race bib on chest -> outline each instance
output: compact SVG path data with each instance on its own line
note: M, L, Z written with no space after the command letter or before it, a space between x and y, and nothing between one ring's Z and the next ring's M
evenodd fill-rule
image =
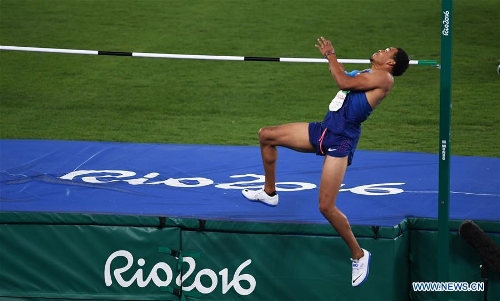
M346 97L349 92L350 91L346 91L340 90L332 100L329 106L329 110L333 112L338 111L342 106Z

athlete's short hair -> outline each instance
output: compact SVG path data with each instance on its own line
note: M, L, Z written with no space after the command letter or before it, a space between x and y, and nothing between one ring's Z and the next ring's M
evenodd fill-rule
M397 48L398 51L394 57L395 62L396 62L393 68L392 72L393 76L399 76L403 74L407 69L409 65L409 59L407 53L401 48Z

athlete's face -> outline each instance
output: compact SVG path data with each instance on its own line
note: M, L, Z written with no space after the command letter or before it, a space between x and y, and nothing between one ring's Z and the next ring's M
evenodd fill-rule
M373 54L370 58L370 61L373 62L375 61L380 63L384 63L388 60L394 60L395 58L396 53L398 52L397 48L392 47L388 47L388 48L381 50L379 50Z

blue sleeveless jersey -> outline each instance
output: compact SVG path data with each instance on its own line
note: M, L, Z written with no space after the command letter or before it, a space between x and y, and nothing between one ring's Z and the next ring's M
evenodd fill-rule
M371 113L372 109L367 100L365 92L359 91L350 91L345 97L343 103L338 103L337 96L332 101L326 114L322 122L313 122L309 123L309 140L311 144L315 149L317 155L325 156L326 155L334 157L348 157L348 166L351 165L361 132L361 123L365 121ZM370 70L354 71L346 74L350 76L354 76L359 73L366 72L370 72ZM340 94L346 94L341 92Z
M328 130L335 134L357 140L360 136L361 132L361 123L367 119L371 113L372 109L368 102L364 91L350 91L347 95L341 108L337 111L328 111L325 116L321 124L323 128L328 128ZM360 72L356 71L345 73L350 76L354 76L359 73L365 72L369 72L369 70L365 70Z

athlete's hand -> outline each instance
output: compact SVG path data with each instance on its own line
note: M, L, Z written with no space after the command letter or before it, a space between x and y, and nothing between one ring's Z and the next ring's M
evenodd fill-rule
M321 53L325 58L330 54L335 54L335 51L331 42L323 37L321 37L317 39L318 44L315 45L316 49L317 47Z

